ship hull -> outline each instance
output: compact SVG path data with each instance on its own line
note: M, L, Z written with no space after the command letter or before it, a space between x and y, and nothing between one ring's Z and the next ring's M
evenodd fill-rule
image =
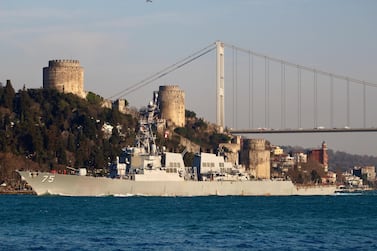
M48 194L52 195L75 196L131 196L135 195L142 196L236 196L278 196L301 195L329 195L334 194L336 186L296 186L290 181L272 180L234 181L136 181L120 179L112 179L104 177L98 177L56 174L45 172L38 173L25 171L18 171L21 176L33 189L37 195L44 195Z

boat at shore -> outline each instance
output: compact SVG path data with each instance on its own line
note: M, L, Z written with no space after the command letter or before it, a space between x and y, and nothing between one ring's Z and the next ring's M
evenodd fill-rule
M338 186L335 192L337 194L360 194L365 192L372 191L373 189L366 185L364 186L357 187L341 185L339 186Z
M184 153L176 153L167 151L164 147L158 148L155 143L155 137L152 129L156 122L154 115L156 106L151 102L140 120L139 132L134 146L124 148L121 154L109 168L110 173L109 177L96 177L88 175L85 168L77 169L74 175L53 172L17 171L23 179L30 185L37 195L90 196L213 196L278 196L301 195L330 195L335 193L336 185L327 185L297 186L289 180L275 179L254 179L244 167L227 162L223 156L210 153L196 153L191 167L185 167L183 159Z

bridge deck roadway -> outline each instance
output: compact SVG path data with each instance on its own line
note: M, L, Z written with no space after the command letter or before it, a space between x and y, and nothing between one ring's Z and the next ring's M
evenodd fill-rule
M329 133L348 132L377 132L377 128L329 128L307 129L268 129L264 128L262 129L230 129L229 132L233 134L272 134L293 133Z

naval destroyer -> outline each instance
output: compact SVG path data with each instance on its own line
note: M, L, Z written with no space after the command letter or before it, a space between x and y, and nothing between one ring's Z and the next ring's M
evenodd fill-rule
M74 175L47 172L25 171L17 171L26 182L30 185L37 195L90 196L209 196L264 196L268 195L275 196L302 195L327 195L334 194L336 186L326 185L304 186L297 186L289 180L253 179L243 167L227 162L223 156L210 153L199 153L195 155L192 167L184 167L183 154L170 152L163 148L158 148L155 143L155 136L152 128L156 121L154 114L155 104L151 101L147 110L140 120L140 127L135 146L123 148L122 153L110 167L110 177L96 177L87 175L87 170L83 168L77 169Z

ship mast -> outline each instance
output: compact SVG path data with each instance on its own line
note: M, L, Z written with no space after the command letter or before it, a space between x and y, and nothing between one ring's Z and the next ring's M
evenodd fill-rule
M150 101L147 107L140 110L139 129L136 139L136 146L145 150L149 154L153 155L157 154L156 147L156 142L155 144L156 137L153 131L153 128L157 128L158 120L159 109L157 104L158 94L157 92L154 92L153 99L154 100Z

